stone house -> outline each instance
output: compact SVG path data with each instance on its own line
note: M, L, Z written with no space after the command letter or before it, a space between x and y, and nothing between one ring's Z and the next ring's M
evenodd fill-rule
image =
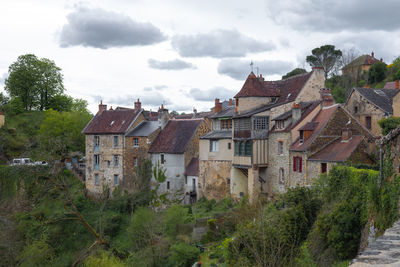
M152 162L153 166L159 165L166 170L166 181L160 184L159 191L161 193L168 193L171 198L175 198L184 193L186 187L185 172L187 167L193 158L198 158L199 154L199 138L210 130L209 128L203 119L170 119L167 123L162 131L158 135L152 143L149 150L149 157Z
M342 162L362 163L369 164L373 163L373 159L370 156L374 148L375 136L367 129L341 105L332 103L334 98L330 97L322 101L320 110L316 114L311 112L296 126L292 130L298 132L297 136L289 151L289 177L284 182L286 188L292 187L297 185L306 186L311 184L313 180L321 174L329 171L333 165ZM329 94L329 91L325 91L324 94ZM325 101L330 98L332 101Z
M268 190L267 185L268 178L267 171L270 165L269 160L269 132L273 125L271 119L291 110L293 103L308 102L319 98L319 89L324 87L324 74L322 68L313 68L312 72L298 75L279 81L265 81L261 75L258 77L251 72L239 93L235 97L235 113L233 116L233 137L234 147L231 174L231 184L230 189L232 198L238 198L249 194L250 200L254 199L260 194L266 194Z
M186 203L184 204L191 204L196 202L199 196L198 180L199 176L199 158L195 157L197 158L192 158L185 170L184 177L185 175L185 195L189 197L189 199L186 199Z
M400 116L400 94L398 94L400 90L396 89L384 89L362 88L353 88L353 89L345 104L345 108L359 121L376 136L381 136L381 129L378 123L380 119L390 116Z
M4 126L5 122L5 117L4 113L0 108L0 128Z
M377 62L381 62L382 60L383 59L378 60L378 59L374 57L374 52L372 52L371 55L364 55L360 56L342 68L342 75L350 77L352 82L357 82L363 79L362 75L368 72L372 65Z
M111 109L107 110L107 105L100 103L98 112L81 132L85 134L86 150L86 189L92 193L103 193L103 187L107 185L111 189L119 185L124 178L124 161L125 135L136 127L140 123L145 120L140 104L135 103L135 109L118 108L114 110Z
M215 99L215 106L212 110L216 113L210 116L212 124L212 131L201 137L199 145L199 190L200 197L204 196L209 199L214 199L219 200L230 196L230 192L231 170L233 154L232 137L232 117L234 112L234 108L232 100L228 101L228 105L223 105L224 102L220 103L219 99Z

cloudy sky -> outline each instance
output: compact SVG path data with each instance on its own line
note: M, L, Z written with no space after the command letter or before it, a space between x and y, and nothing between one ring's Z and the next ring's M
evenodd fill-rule
M194 107L198 110L208 110L213 104L214 98L229 99L239 90L250 71L250 62L254 61L254 67L268 79L279 79L284 74L296 67L309 68L304 59L313 48L326 44L332 44L343 50L354 48L361 54L375 52L375 56L389 63L400 53L400 20L398 16L400 1L396 0L375 1L371 0L256 0L252 1L226 0L185 1L181 0L99 0L95 1L21 0L2 0L0 4L0 92L3 88L9 66L20 55L32 53L41 58L51 59L63 70L66 93L74 97L86 99L92 112L96 112L100 99L109 105L133 107L134 100L139 98L145 108L156 110L162 102L171 110L190 112Z

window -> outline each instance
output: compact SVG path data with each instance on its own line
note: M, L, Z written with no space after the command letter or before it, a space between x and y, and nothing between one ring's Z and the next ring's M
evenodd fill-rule
M298 139L300 139L299 143L302 144L304 140L304 132L302 129L300 132L300 138Z
M116 173L114 176L114 186L118 186L119 182L119 177Z
M234 123L234 127L235 131L244 130L250 130L251 128L250 123L250 119L246 118L247 119L236 119Z
M247 156L251 156L252 152L252 142L250 141L246 141L245 148L245 155Z
M136 168L138 165L138 159L139 158L135 157L133 159L133 164Z
M357 114L358 112L358 107L356 105L354 108L354 113Z
M371 128L371 117L370 116L366 116L365 118L366 128L370 130Z
M96 154L94 156L94 169L97 170L99 169L100 157L100 155Z
M283 143L284 142L280 141L278 143L278 154L281 154L279 155L283 154Z
M96 135L95 137L94 135L94 146L98 147L100 143L100 137Z
M192 180L192 191L196 191L196 180L194 177Z
M234 149L234 154L237 156L251 156L252 154L252 141L250 140L246 141L234 141L234 145L235 145Z
M302 170L302 157L295 156L294 158L293 156L293 171L296 172L300 172L301 174Z
M114 167L117 167L119 164L119 156L118 155L114 155L113 159L114 165Z
M170 188L170 183L171 182L167 181L167 190L171 189Z
M114 147L118 147L119 139L119 137L118 136L114 136L113 139L113 143Z
M210 140L210 152L218 152L218 140Z
M107 167L110 167L111 165L111 164L110 160L107 160Z
M132 146L135 147L139 147L139 138L132 138Z
M231 142L229 142L228 145L228 150L231 150Z
M165 155L163 154L161 154L160 157L161 164L164 164L166 162L165 159Z
M265 116L261 117L254 117L253 124L253 130L268 130L268 116Z
M227 180L227 185L230 185L231 181L231 179L229 178L225 179Z
M321 173L326 173L327 171L327 163L321 163Z
M281 168L279 170L279 181L282 183L284 183L284 170L285 169Z
M95 181L95 185L99 185L99 174L94 174Z
M221 129L226 130L228 130L232 128L231 120L229 119L225 120L221 120Z

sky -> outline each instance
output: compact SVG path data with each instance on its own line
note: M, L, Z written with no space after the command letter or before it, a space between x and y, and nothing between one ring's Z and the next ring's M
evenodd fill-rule
M109 107L132 107L139 97L143 108L157 110L162 103L171 111L190 112L195 108L199 111L208 111L214 104L215 98L226 100L233 97L240 89L251 70L251 61L255 73L260 73L268 80L277 80L296 67L311 69L304 59L316 47L330 43L343 51L352 49L360 55L374 52L375 56L389 63L400 54L400 20L398 16L400 1L396 0L278 0L212 0L193 1L173 0L99 0L95 1L21 0L0 0L0 92L4 92L4 82L8 74L8 68L20 55L31 54L52 60L62 69L66 93L76 98L88 100L90 112L96 113L101 99Z

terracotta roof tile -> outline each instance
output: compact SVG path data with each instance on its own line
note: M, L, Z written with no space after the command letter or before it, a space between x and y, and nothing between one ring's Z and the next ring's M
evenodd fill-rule
M198 176L199 174L199 159L197 158L192 158L192 159L186 168L185 173L183 173L187 176Z
M312 73L312 72L309 73L301 74L293 76L289 78L283 80L273 81L264 81L260 78L257 78L254 73L250 73L243 86L239 93L235 95L235 98L242 97L279 97L278 103L290 102L295 100L300 91L308 80Z
M298 130L311 130L311 131L316 129L319 123L317 122L309 122L307 123Z
M95 116L82 131L83 134L124 134L128 128L137 116L141 111L141 110L136 111L132 109L118 109L114 110L105 110L100 114L96 114Z
M317 122L318 124L315 128L310 136L301 144L299 139L295 141L292 145L290 149L296 151L304 151L308 149L312 142L317 136L322 128L325 127L326 124L337 109L338 109L339 105L337 104L328 108L322 109L319 112L314 118L311 122Z
M364 137L359 135L357 136L352 136L351 139L345 142L339 137L339 138L328 145L321 150L310 157L309 160L314 161L338 162L343 162L348 160L351 155L357 148L359 144L360 144Z
M151 146L149 150L150 153L173 153L171 154L183 153L187 145L190 141L195 133L198 127L204 120L202 119L173 119L169 120L167 124L154 141Z

